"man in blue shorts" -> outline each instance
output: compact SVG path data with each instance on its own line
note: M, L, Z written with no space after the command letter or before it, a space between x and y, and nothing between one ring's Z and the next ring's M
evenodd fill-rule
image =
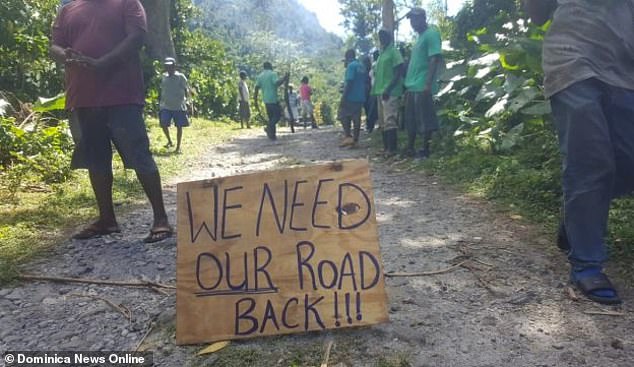
M134 169L152 206L154 219L150 232L144 241L149 243L164 240L172 235L163 200L160 174L149 149L149 144L142 113L145 97L139 52L147 29L146 14L139 0L111 0L89 1L72 1L61 9L53 25L50 53L56 61L65 65L66 91L66 108L74 111L78 118L85 161L73 168L87 168L99 211L99 219L74 235L74 239L88 239L121 231L115 216L112 195L113 175L112 168L112 143L117 148L126 167Z
M182 133L183 127L189 126L189 122L187 114L187 98L189 94L189 89L187 79L183 74L176 70L176 63L174 58L168 57L164 63L166 72L163 75L160 87L160 103L159 122L168 141L166 148L170 148L173 144L170 136L169 129L173 120L177 130L177 143L175 152L180 153L181 149Z

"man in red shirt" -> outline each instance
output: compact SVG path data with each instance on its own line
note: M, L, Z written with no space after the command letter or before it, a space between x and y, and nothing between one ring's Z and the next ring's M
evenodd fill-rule
M85 164L73 168L87 168L99 211L99 219L72 237L78 239L86 239L121 231L115 217L112 197L112 142L117 149L126 167L134 169L148 197L154 211L154 224L145 242L155 242L170 237L172 233L164 206L159 172L149 149L149 142L142 114L144 102L144 87L139 54L147 28L145 12L139 0L76 0L61 9L53 26L50 53L55 60L65 65L66 74L66 108L71 109L77 114L82 134L82 153L86 159Z

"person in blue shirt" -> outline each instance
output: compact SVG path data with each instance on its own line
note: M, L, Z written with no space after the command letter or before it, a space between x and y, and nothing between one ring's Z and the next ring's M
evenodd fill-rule
M361 112L366 100L367 76L368 72L363 64L356 59L356 53L354 49L348 49L345 54L345 58L346 68L344 82L344 88L339 108L339 114L344 130L345 137L339 147L343 147L358 148L358 142L360 133L361 121Z

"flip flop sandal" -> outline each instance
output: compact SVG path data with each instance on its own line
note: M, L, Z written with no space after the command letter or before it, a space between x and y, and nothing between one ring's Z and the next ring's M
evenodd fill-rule
M103 228L93 224L88 226L72 236L73 239L84 240L89 239L96 238L114 233L121 233L120 227L116 226L107 227Z
M614 287L606 275L602 273L594 274L593 275L585 276L579 279L573 279L572 282L587 298L598 303L609 305L621 304L622 302L617 293ZM614 296L602 296L594 293L601 290L614 292Z
M152 228L149 235L142 241L145 243L153 243L165 240L166 239L171 237L173 233L173 229L170 227L155 227L157 228Z

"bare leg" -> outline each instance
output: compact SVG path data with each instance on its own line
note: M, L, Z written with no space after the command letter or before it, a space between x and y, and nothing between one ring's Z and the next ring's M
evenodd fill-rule
M161 183L160 175L158 171L150 173L142 173L136 172L138 178L152 206L154 218L153 224L153 228L169 226L169 224L164 204Z
M181 149L181 142L182 140L183 128L179 126L177 128L177 144L175 152L180 153Z
M99 219L97 223L97 227L104 228L117 226L114 210L112 195L113 176L112 172L106 173L99 173L91 171L89 173L90 180L97 203L99 214Z
M173 145L171 139L168 127L162 127L162 129L168 141L168 144L167 142L166 147L171 147Z

